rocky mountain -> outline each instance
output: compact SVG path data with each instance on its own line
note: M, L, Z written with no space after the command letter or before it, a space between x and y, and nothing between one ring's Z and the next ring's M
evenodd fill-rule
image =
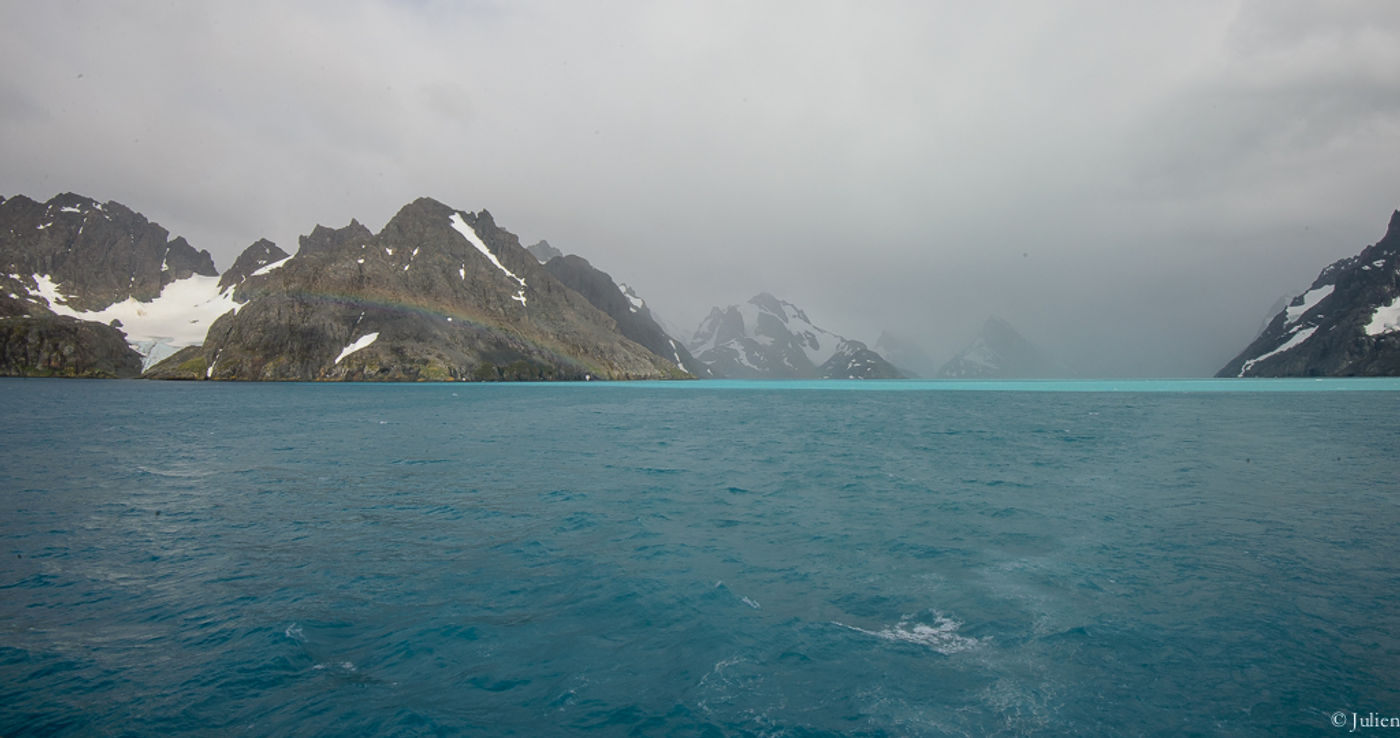
M67 192L41 204L21 195L0 202L0 259L9 275L45 275L69 296L65 304L73 310L91 312L130 298L145 302L156 298L167 284L196 275L218 277L211 255L206 251L196 251L182 237L171 239L167 230L117 202L103 203Z
M686 348L667 334L653 317L646 303L628 285L618 285L608 274L593 267L586 259L573 255L558 255L545 262L545 269L562 283L582 296L614 320L620 333L658 356L672 359L677 366L696 377L707 378L712 376L710 368L693 357Z
M549 244L547 240L542 240L526 248L541 264L546 263L554 258L564 256L564 254L558 249Z
M171 238L165 229L117 202L103 203L67 192L42 204L21 195L0 201L0 319L4 322L1 373L12 375L53 374L83 376L135 376L146 358L173 350L171 343L183 339L202 340L205 327L227 306L201 311L195 306L217 296L218 275L208 251L196 251L182 238ZM75 327L74 318L93 325Z
M895 366L904 375L910 377L934 377L940 367L921 346L908 338L883 330L872 348Z
M1384 238L1352 257L1344 258L1324 268L1306 291L1295 297L1273 317L1263 333L1218 372L1220 377L1338 376L1400 376L1400 210L1392 213Z
M617 323L555 277L486 211L462 212L425 197L403 207L377 235L355 221L338 230L319 226L301 239L296 256L283 258L263 245L249 264L262 264L229 290L235 306L212 324L201 347L185 349L149 370L148 377L254 380L427 380L630 379L686 376L676 366L619 333Z
M969 344L939 369L936 377L948 379L1009 379L1056 378L1070 376L1072 372L1022 336L1005 320L994 316L987 319L979 332Z
M252 276L259 276L277 267L291 256L274 243L266 239L261 239L244 250L229 269L220 276L218 286L221 292L234 288Z
M623 306L627 319L620 323L549 273L485 212L467 214L425 198L407 206L377 235L355 221L338 230L319 226L301 240L295 257L265 239L250 245L221 276L209 257L127 207L65 193L43 204L21 196L0 200L0 345L0 375L137 376L164 378L274 379L551 379L684 377L669 343L659 355L623 335L644 322ZM614 302L627 305L627 297L613 284Z
M767 293L761 293L744 304L714 309L701 323L687 346L696 358L710 367L716 376L734 378L806 379L811 378L896 378L902 376L895 367L863 343L845 338L814 325L802 310Z

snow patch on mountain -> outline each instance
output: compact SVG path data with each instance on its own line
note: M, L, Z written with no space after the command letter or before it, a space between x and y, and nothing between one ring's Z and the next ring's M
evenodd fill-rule
M1297 329L1286 342L1274 349L1244 362L1238 376L1243 378L1254 365L1271 357L1288 351L1302 344L1316 332L1316 326Z
M634 313L638 313L647 307L646 302L638 296L634 289L624 283L622 283L617 286L628 302L630 311Z
M35 274L30 278L37 287L29 292L29 296L43 302L54 314L102 323L119 321L121 330L126 333L128 344L143 357L143 370L185 346L200 345L213 321L231 311L236 313L242 305L232 300L233 289L219 290L219 276L194 275L165 285L158 296L150 302L142 302L130 297L98 311L82 311L69 308L59 286L46 274ZM16 275L9 275L22 283L26 281Z
M367 347L375 342L379 336L379 332L371 332L357 339L343 348L336 358L333 364L338 364L346 357L358 351Z
M525 294L526 282L502 264L494 253L490 251L484 242L470 225L462 217L460 213L454 212L450 218L451 226L458 232L497 268L508 277L518 283L520 288L512 298L525 306L527 301Z
M1309 290L1295 300L1300 304L1295 305L1291 304L1285 308L1286 317L1285 321L1286 325L1295 323L1305 314L1327 297L1335 290L1335 284L1328 284Z
M1400 296L1398 296L1388 303L1377 307L1365 328L1365 334L1372 337L1393 332L1400 331Z
M294 257L290 255L267 264L257 269L249 275L253 277L266 275L281 267L287 262Z

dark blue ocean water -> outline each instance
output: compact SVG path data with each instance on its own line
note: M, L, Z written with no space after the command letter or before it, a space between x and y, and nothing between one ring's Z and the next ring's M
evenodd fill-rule
M786 384L326 385L0 380L0 735L931 735L1343 735L1357 715L1400 716L1400 383L1390 381L1005 384L833 383Z

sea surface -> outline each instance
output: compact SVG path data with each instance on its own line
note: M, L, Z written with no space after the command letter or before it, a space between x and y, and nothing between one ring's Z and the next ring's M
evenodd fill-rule
M731 382L422 385L171 383L131 381L0 380L0 736L307 735L972 736L1063 735L1299 735L1400 734L1374 721L1400 716L1400 380L1217 380L1101 383Z

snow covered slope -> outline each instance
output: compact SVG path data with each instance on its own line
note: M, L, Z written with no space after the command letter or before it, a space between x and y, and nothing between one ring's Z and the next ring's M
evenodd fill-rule
M195 274L166 284L155 299L143 302L131 297L98 310L78 310L71 308L60 287L47 274L34 274L27 278L20 275L8 276L28 288L28 296L57 315L107 324L117 321L117 327L126 333L128 342L142 357L143 369L185 347L202 343L210 325L217 317L241 307L232 298L234 287L219 290L219 277Z

